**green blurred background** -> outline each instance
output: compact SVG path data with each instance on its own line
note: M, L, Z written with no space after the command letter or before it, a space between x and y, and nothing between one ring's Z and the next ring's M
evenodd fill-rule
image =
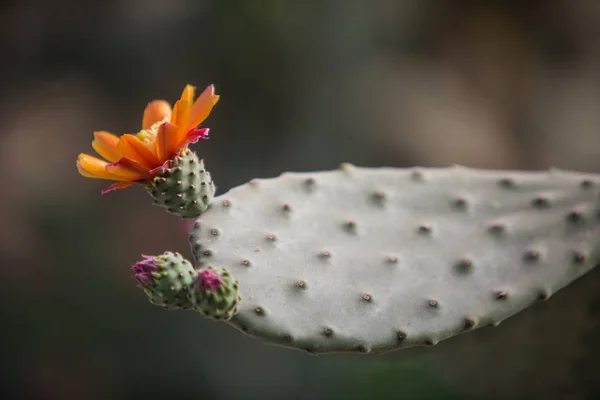
M252 1L156 0L6 0L0 7L0 173L3 189L0 198L0 310L1 399L574 399L600 398L600 270L591 273L549 299L493 328L486 328L442 342L433 348L410 349L381 356L312 356L259 343L222 324L211 322L189 312L166 312L149 304L130 276L129 266L143 253L156 254L170 248L189 257L185 224L153 206L140 187L99 196L106 182L81 178L74 167L78 152L91 152L92 131L135 132L140 128L143 108L152 98L177 99L186 82L202 88L213 82L222 98L205 125L211 127L211 139L194 146L210 167L221 193L254 177L272 177L286 170L305 171L334 168L343 160L365 166L444 166L456 163L473 167L536 169L555 167L600 173L600 4L599 0L475 1L427 0L258 0Z

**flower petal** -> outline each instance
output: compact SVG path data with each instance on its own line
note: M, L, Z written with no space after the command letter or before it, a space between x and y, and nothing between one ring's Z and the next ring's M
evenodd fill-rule
M113 163L107 164L105 168L109 173L118 174L122 174L129 173L135 178L127 179L132 181L137 180L146 180L150 178L150 174L149 169L140 163L134 160L130 159L126 157L121 157L117 162Z
M122 182L117 182L109 186L101 191L101 195L103 195L115 190L122 189L126 188L133 185L136 182L128 181L120 181Z
M204 91L195 101L192 106L187 125L184 127L186 131L190 129L195 128L203 122L207 118L211 111L213 107L219 100L220 96L216 95L214 85L209 85Z
M117 149L117 145L119 141L118 137L108 132L101 131L97 132L94 132L94 139L92 142L92 146L97 153L105 159L111 162L114 162L119 159L119 155Z
M77 168L79 173L83 176L88 178L111 179L105 169L106 162L90 156L85 154L80 154L76 163ZM98 163L102 163L105 164L101 166L97 166Z
M159 160L153 152L148 146L138 139L135 135L129 134L125 134L120 137L117 147L120 156L135 161L149 169L154 168L160 164Z
M192 103L184 100L178 100L175 104L173 109L173 113L171 117L171 123L178 126L183 127L186 125L189 119L191 108Z
M90 178L104 179L120 181L131 181L141 179L141 175L130 168L108 168L112 165L103 160L84 154L79 154L77 162L77 167L81 175Z
M189 112L193 103L195 91L195 87L189 84L185 86L179 100L175 104L173 108L173 112L171 116L170 122L175 125L181 125L185 123L189 117Z
M159 126L155 142L155 151L158 157L160 162L163 163L171 158L177 150L174 146L169 145L173 142L173 140L177 135L179 129L177 126L167 122L165 122Z
M148 129L154 124L166 118L171 116L172 111L169 103L163 100L154 100L147 105L144 111L142 125L142 129Z
M192 129L186 134L185 139L184 145L186 145L190 143L195 143L200 139L208 139L209 129L207 128L204 128L200 129Z
M189 84L185 86L185 87L179 100L186 101L190 104L194 103L193 102L195 91L195 87Z
M174 105L173 115L171 119L171 124L177 126L177 130L169 140L169 152L172 153L181 148L187 131L185 128L189 119L191 108L191 103L186 101L180 100Z
M169 161L167 161L162 165L149 171L150 176L161 175L165 173L170 166L169 165Z

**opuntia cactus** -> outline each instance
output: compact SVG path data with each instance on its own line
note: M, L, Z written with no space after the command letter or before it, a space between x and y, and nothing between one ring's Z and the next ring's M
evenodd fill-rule
M143 183L158 204L183 217L198 217L189 238L197 269L179 255L171 253L145 258L133 267L136 278L154 304L194 310L209 318L228 321L233 326L264 341L317 354L329 352L378 353L411 346L430 346L450 337L484 326L495 326L517 312L545 299L594 267L600 259L600 175L553 170L545 172L489 171L458 167L431 169L362 168L343 163L339 170L309 173L286 173L277 178L253 180L213 199L215 187L197 156L186 147L208 131L197 129L218 99L211 85L192 105L193 88L187 86L171 114L167 103L146 107L142 139L127 134L120 138L98 133L94 148L112 164L80 154L78 168L84 176L117 180L109 189Z

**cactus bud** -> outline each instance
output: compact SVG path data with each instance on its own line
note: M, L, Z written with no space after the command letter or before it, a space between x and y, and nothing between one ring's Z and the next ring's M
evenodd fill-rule
M147 288L151 288L154 284L154 279L151 273L158 272L158 267L154 259L154 257L150 256L142 255L143 261L138 262L131 267L134 272L134 277L142 287Z
M136 263L132 266L134 277L147 295L151 303L162 306L168 309L187 309L192 307L188 296L190 292L190 286L196 274L194 269L190 262L186 260L178 253L166 252L159 256L149 256L143 255L143 260Z
M207 292L211 291L215 292L219 290L219 288L223 285L223 281L220 275L216 273L213 269L206 269L198 273L197 283L200 291Z
M237 311L237 307L238 303L241 298L238 294L239 285L225 269L215 270L212 266L198 272L194 282L191 294L191 301L195 310L199 311L206 317L217 319L230 319Z

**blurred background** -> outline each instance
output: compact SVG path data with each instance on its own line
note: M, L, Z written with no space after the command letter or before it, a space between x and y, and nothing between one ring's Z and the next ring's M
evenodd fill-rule
M364 166L444 166L456 163L479 168L544 169L551 166L600 173L600 2L596 0L342 0L296 1L114 0L92 1L6 0L0 7L0 177L3 188L0 198L0 319L0 399L14 399L577 399L600 398L600 270L595 271L538 305L500 324L448 340L432 348L417 348L379 356L314 356L262 344L228 327L185 312L166 312L149 304L130 276L129 266L143 253L155 255L169 248L190 257L185 224L153 206L140 187L99 196L107 182L81 178L74 167L78 152L91 152L92 131L137 132L146 103L158 97L174 102L187 82L201 88L213 82L222 98L205 125L211 128L211 139L193 146L209 165L221 193L254 177L270 177L286 171L330 169L345 161Z

